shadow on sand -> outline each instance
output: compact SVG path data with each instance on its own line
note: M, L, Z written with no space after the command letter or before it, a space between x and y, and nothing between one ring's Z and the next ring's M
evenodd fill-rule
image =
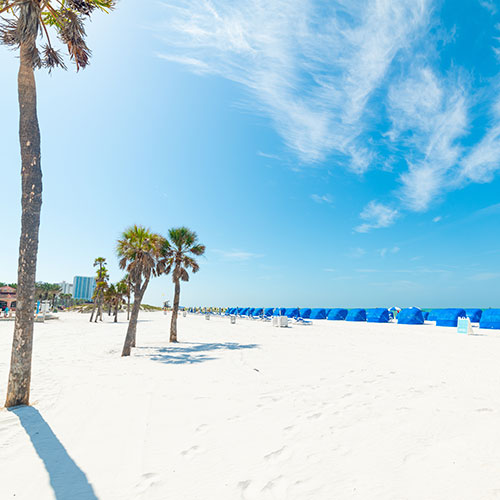
M216 351L235 350L254 349L259 347L258 344L243 344L229 342L225 343L182 343L169 345L168 347L140 347L136 348L136 356L143 357L147 357L152 360L167 364L191 364L200 363L217 359L217 358L208 354Z
M96 495L84 472L78 466L70 456L62 444L36 408L28 406L23 406L10 409L19 419L22 426L30 438L35 450L42 461L50 477L50 483L57 500L99 500Z

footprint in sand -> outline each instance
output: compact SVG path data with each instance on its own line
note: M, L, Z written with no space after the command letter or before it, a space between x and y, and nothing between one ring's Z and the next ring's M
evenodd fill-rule
M262 490L263 493L270 493L270 498L282 500L280 499L286 500L287 496L287 486L286 479L281 475L277 477L267 482L267 483Z
M316 413L309 415L306 417L310 420L314 420L318 419L322 417L322 413Z
M136 485L135 490L136 488L136 494L141 496L147 493L150 489L155 487L159 482L159 476L155 473L150 472L142 474L140 481Z
M207 424L201 424L194 430L199 433L203 432L207 430L208 426Z
M285 457L283 457L283 456L288 447L284 446L283 447L272 452L271 452L263 457L267 461L273 461L271 462L277 461Z
M241 491L241 500L257 500L261 499L261 492L259 487L255 483L250 480L246 480L238 483L238 487Z
M201 452L200 447L196 445L193 446L181 452L181 455L188 459L190 459Z

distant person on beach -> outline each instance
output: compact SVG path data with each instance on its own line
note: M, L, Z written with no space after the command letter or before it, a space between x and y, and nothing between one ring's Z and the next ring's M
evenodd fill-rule
M10 309L7 305L4 310L4 316L5 318L9 317L10 311Z

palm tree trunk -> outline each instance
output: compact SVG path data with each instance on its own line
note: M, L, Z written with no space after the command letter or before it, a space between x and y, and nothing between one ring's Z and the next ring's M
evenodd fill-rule
M100 317L100 321L102 321L102 303L101 292L99 292L97 296L97 313L95 318L95 322L97 322Z
M128 294L127 309L127 320L130 320L130 293Z
M17 302L11 359L7 394L5 406L10 407L29 403L33 338L35 281L42 196L42 182L40 136L36 106L36 86L33 67L30 62L30 50L33 46L23 43L20 48L20 65L18 77L18 94L20 113L19 133L22 165L22 210L20 243L19 248Z
M94 315L96 308L96 302L94 299L94 302L90 318L90 322L94 321L93 320Z
M131 348L135 347L136 333L137 324L142 298L140 291L134 294L134 303L133 303L131 315L123 348L122 352L122 356L129 356L131 352Z
M119 304L118 300L116 304L115 303L114 318L114 322L116 323L117 321L119 305Z
M179 306L180 296L180 283L178 278L174 285L174 299L172 311L171 325L170 334L170 342L177 342L177 319Z

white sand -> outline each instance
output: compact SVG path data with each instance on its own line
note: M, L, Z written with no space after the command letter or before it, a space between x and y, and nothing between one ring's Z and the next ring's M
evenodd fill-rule
M137 336L139 347L129 359L119 357L127 323L88 324L88 315L62 314L60 320L36 325L32 395L33 408L0 412L0 499L52 499L265 500L269 499L332 500L356 498L389 500L500 499L500 332L482 332L476 336L457 335L455 329L424 326L379 325L318 321L311 327L274 328L268 323L240 320L235 326L221 318L188 317L179 319L179 346L167 345L168 318L161 313L142 314ZM0 323L0 401L4 402L13 323Z

